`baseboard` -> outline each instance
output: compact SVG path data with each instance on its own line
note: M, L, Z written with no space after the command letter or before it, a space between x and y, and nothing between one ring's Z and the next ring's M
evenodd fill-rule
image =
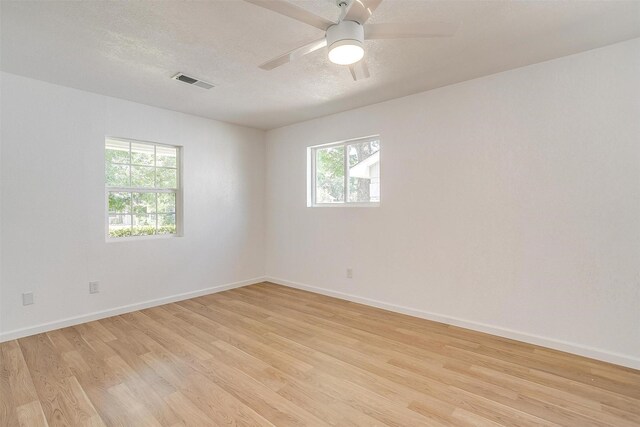
M621 354L565 341L522 332L500 327L430 312L422 310L384 302L351 294L329 290L322 288L278 278L266 276L265 280L270 282L289 287L308 291L358 303L416 317L460 327L549 348L635 369L640 369L640 359L629 355Z
M157 306L219 292L266 281L266 277L258 277L241 281L202 289L198 290L140 302L100 311L41 324L33 326L0 333L0 342L7 341L83 323L101 319L143 309Z
M578 344L472 321L380 301L351 294L329 290L322 288L278 278L266 276L254 278L227 284L145 301L41 324L33 326L0 333L0 342L7 341L117 315L210 294L266 281L289 287L308 291L412 316L520 341L599 360L635 369L640 369L640 358L608 351Z

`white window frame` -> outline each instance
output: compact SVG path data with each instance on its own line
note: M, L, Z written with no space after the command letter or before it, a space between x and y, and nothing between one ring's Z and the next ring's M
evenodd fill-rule
M104 140L103 147L103 157L104 155L104 146L107 140L114 140L129 143L130 156L131 154L131 144L134 143L150 145L154 146L154 155L156 146L172 148L176 148L176 188L146 187L109 187L105 181L105 191L104 195L105 207L105 234L107 242L120 242L174 238L183 236L183 217L182 172L183 168L182 161L183 147L181 146L127 138L106 136ZM175 212L176 234L161 234L134 236L116 237L111 237L109 233L109 192L148 193L175 193ZM103 174L106 178L106 158L103 162L104 167Z
M380 196L378 201L370 202L349 202L349 174L347 146L355 144L376 141L380 144L380 152L382 147L381 139L379 135L369 136L307 147L307 207L376 207L380 206L381 200L381 182L380 185ZM344 202L326 203L316 203L316 197L317 192L316 185L316 154L318 150L333 147L338 147L344 145L344 168L345 172L344 187ZM382 166L380 163L380 175L381 177Z

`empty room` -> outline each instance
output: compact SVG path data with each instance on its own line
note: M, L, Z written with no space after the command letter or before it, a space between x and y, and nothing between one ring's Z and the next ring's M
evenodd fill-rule
M0 0L0 427L63 426L400 426L640 426L640 0L202 0L48 0Z

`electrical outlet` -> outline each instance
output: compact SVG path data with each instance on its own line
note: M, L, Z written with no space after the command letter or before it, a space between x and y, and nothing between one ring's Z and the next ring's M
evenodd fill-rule
M99 293L99 282L95 281L91 282L89 282L89 293L92 294Z
M350 279L353 278L353 272L351 268L347 268L346 273L346 277Z
M23 306L34 304L34 296L32 292L28 292L30 293L24 293L22 294Z

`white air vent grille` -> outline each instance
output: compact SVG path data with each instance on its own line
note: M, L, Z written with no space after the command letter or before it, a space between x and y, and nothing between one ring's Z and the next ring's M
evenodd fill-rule
M187 75L182 73L178 73L171 78L176 80L205 89L210 89L214 87L214 85Z

